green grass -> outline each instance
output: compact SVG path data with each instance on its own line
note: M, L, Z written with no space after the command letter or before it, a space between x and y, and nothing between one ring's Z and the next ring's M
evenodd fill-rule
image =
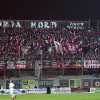
M100 93L90 93L92 94L88 93L73 93L71 94L30 94L24 95L26 94L22 95L17 95L17 96L16 100L100 100ZM8 95L0 95L0 100L11 100L11 97Z

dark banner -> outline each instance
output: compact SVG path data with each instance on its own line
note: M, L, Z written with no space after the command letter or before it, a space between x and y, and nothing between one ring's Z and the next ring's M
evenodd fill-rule
M44 20L46 21L38 20L0 20L0 27L5 28L25 28L38 29L43 29L41 28L45 29L49 29L56 28L59 26L57 21L48 21Z
M82 82L82 86L85 88L91 87L91 80L89 79L83 79Z
M63 23L63 26L65 29L72 30L70 29L75 30L84 30L88 29L88 22L86 21L67 21Z
M5 28L23 28L38 29L59 29L57 28L61 29L60 28L64 29L68 29L71 30L69 29L78 30L83 30L88 28L88 21L58 21L54 20L56 21L48 20L0 20L0 27Z

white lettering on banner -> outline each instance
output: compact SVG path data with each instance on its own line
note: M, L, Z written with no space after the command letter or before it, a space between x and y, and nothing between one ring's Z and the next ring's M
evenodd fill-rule
M70 29L83 29L84 27L84 23L71 22L68 26L67 24L67 28Z
M14 93L19 94L24 94L37 93L35 94L46 93L47 91L47 89L45 88L40 88L42 89L38 88L36 89L14 89ZM9 92L10 94L9 89L0 89L0 91L4 91L4 94L9 94ZM24 91L26 92L21 92Z
M31 23L31 28L36 28L36 22L31 22L30 25Z
M46 29L53 28L57 28L57 23L55 22L50 22L44 21L46 22L31 22L30 25L31 23L31 28L46 28L44 29L48 28Z
M84 68L100 68L100 64L99 60L84 60Z
M66 87L62 88L64 87L60 88L53 88L51 89L51 93L71 93L71 88Z
M55 29L57 27L57 23L55 22L51 22L52 28L54 27Z
M8 21L3 21L3 27L9 27Z
M19 21L17 21L16 26L17 28L21 28L21 25Z
M13 28L15 24L14 21L11 21L11 24L12 28Z
M49 28L48 22L44 22L44 26L45 28Z
M38 24L38 28L43 28L43 26L44 26L42 22L39 22Z
M35 28L44 29L42 28L46 29L53 28L57 28L57 22L55 21L33 21L35 20L31 21L26 21L14 20L16 21L10 20L0 20L0 27L7 28L24 28L22 27L31 28ZM22 25L22 23L23 23L23 24Z
M47 91L47 89L45 88L40 88L42 89L36 88L38 89L32 89L33 91L33 93L46 93Z
M5 28L24 28L39 29L53 29L58 27L59 29L61 27L66 29L70 29L79 30L77 29L83 30L87 28L88 28L88 21L78 21L80 22L74 21L75 22L71 21L62 21L64 20L60 21L55 20L57 21L43 20L39 21L41 20L0 20L0 27Z
M11 21L0 20L0 27L7 28L12 27L10 28L16 27L17 28L21 28L22 27L20 22L18 21L15 22L11 20Z

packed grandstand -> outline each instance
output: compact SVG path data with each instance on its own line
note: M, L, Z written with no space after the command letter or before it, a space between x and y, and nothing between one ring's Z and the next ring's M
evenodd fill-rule
M57 78L58 77L76 76L95 75L99 75L100 67L100 32L91 30L91 27L89 27L89 22L87 21L54 21L46 20L48 21L42 20L14 20L16 21L10 20L1 21L3 20L0 21L0 75L1 79L8 79L12 77L15 78L19 78L25 76L30 76L34 77L38 80L42 80L44 81L49 80L48 82ZM65 81L67 86L67 81L64 80L60 80L60 81L63 87L64 83L64 81ZM47 83L52 86L53 83ZM56 82L57 84L57 79Z

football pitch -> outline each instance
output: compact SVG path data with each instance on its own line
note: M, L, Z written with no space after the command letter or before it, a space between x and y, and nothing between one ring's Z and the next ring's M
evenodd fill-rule
M17 96L16 100L100 100L100 93L72 93L70 94L31 94L17 95ZM0 100L11 100L11 97L8 95L0 95Z

